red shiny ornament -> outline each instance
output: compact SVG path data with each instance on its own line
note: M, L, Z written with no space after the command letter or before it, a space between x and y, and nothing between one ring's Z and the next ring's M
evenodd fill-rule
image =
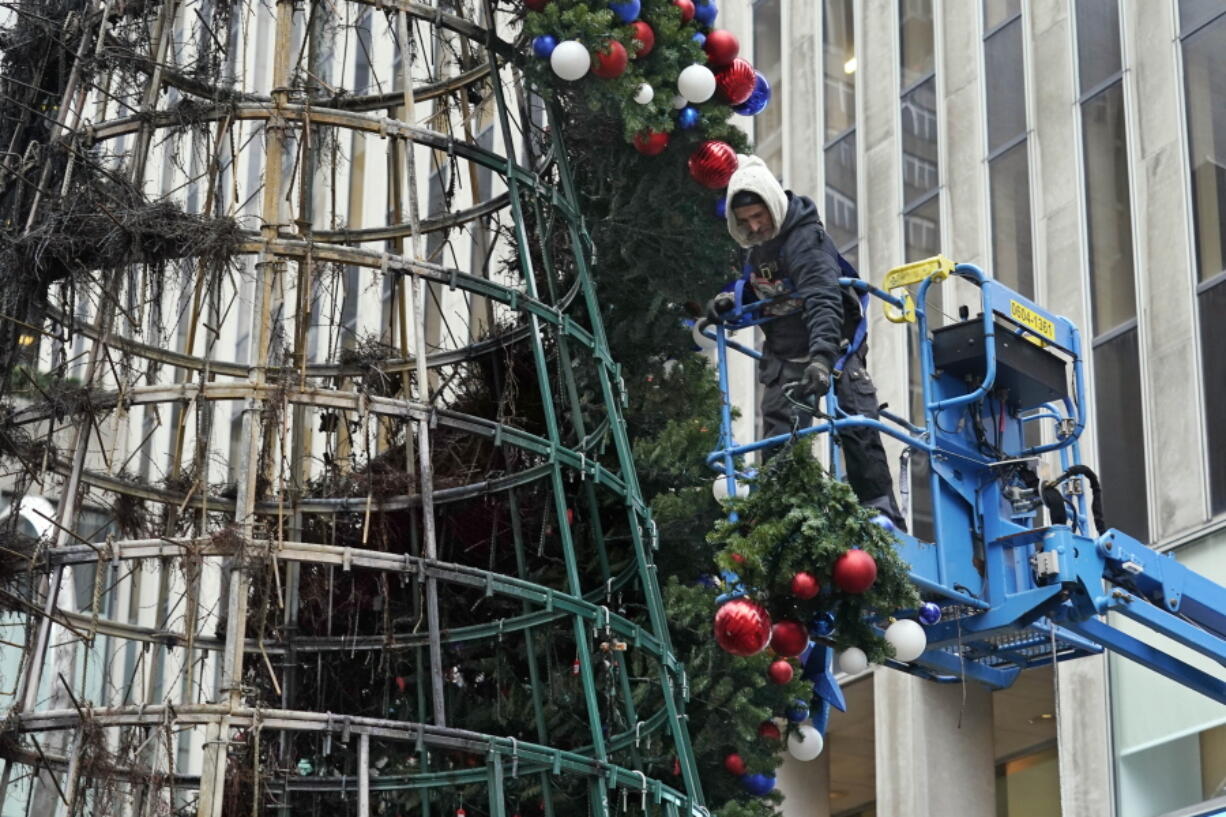
M734 553L730 555L730 559L735 563L739 565L745 563L745 557L738 553Z
M570 508L566 508L566 519L568 524L573 524L574 520L574 511Z
M580 661L578 658L574 658L572 665L572 675L579 675L581 667Z
M835 584L845 593L856 594L863 593L871 587L877 577L877 566L872 556L863 550L851 549L837 558L832 573Z
M620 76L626 69L629 57L625 47L619 42L615 40L609 40L604 49L595 53L596 59L590 70L596 76L606 79L612 79Z
M736 58L726 67L716 73L717 95L725 102L732 105L738 105L744 103L753 93L756 83L756 74L751 64L742 58Z
M802 600L808 600L813 598L819 594L820 590L820 584L817 578L809 572L802 571L795 574L791 581L791 591L793 595Z
M736 58L739 52L739 43L737 39L731 32L721 29L709 31L703 46L708 58L708 65L712 67L722 67L730 65Z
M632 38L635 43L638 43L638 47L634 55L635 59L647 56L653 50L655 42L655 35L654 31L649 24L640 20L629 24L633 31Z
M794 668L790 662L785 659L779 659L771 663L768 669L768 676L773 683L781 685L789 683L794 678Z
M455 817L466 817L466 811L461 807L456 809L455 813Z
M690 176L701 185L710 189L720 189L726 187L738 164L738 159L734 148L726 142L715 140L709 140L702 143L689 158L688 165Z
M533 11L539 12L543 11L550 1L551 0L524 0L524 6Z
M681 11L681 20L683 24L689 22L694 18L695 12L695 6L692 0L673 0L673 5L677 6Z
M745 762L738 753L730 753L725 758L723 762L726 770L731 774L738 777L745 774L747 768Z
M762 722L758 729L758 736L764 739L775 740L781 740L782 734L777 724L770 720Z
M714 634L718 645L731 654L744 657L756 654L766 648L771 639L771 621L769 615L763 606L747 598L738 598L725 603L717 610L714 620Z
M403 676L395 676L395 682L399 692L403 693L406 691L407 679Z
M635 148L641 153L648 156L656 156L663 152L669 144L669 134L665 132L644 131L636 134L633 141Z
M773 625L770 643L771 648L779 655L785 657L798 656L808 645L808 633L806 628L801 622L794 620L781 620Z
M674 776L680 776L681 772L681 767L679 761L679 759L675 757L673 767L673 772L672 772Z

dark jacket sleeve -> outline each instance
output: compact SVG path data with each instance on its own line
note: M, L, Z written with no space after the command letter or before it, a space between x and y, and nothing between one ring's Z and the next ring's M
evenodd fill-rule
M828 365L832 365L839 355L843 317L842 297L838 281L839 267L832 254L822 245L829 240L822 228L795 229L787 236L782 253L788 265L788 273L796 287L795 297L803 302L803 314L808 333L809 354L811 358L823 358Z

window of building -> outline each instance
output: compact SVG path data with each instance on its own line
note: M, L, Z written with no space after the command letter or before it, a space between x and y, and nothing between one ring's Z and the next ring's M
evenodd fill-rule
M855 266L858 262L858 242L859 234L858 213L857 154L855 93L856 63L854 39L854 0L830 0L824 4L823 42L825 103L824 110L825 222L827 230L841 253Z
M1221 325L1222 308L1226 306L1226 89L1221 78L1226 75L1226 9L1218 2L1183 0L1180 5L1182 31L1193 216L1201 335L1207 439L1210 462L1211 509L1214 515L1226 512L1226 376L1226 330Z
M825 136L828 143L855 126L855 79L857 67L854 38L853 0L828 0L824 5L823 51L824 59Z
M1027 296L1033 296L1034 290L1024 68L1022 40L1023 30L1020 3L1016 0L984 0L985 56L987 124L987 144L989 167L991 218L992 276Z
M782 73L782 27L780 7L780 0L755 0L753 11L753 55L755 68L770 82L775 103L767 106L763 112L754 118L755 151L778 177L783 173L782 103L784 79Z
M931 0L900 0L899 13L901 85L900 112L902 144L904 263L937 255L941 251L938 145L933 13ZM912 534L929 541L934 538L931 475L927 454L913 451L910 462L910 505ZM910 417L914 424L925 424L918 337L908 336ZM927 299L929 326L940 326L940 288L931 288Z
M1134 270L1129 171L1118 0L1075 0L1079 100L1082 126L1087 241L1088 249L1099 464L1104 493L1104 512L1111 524L1144 541L1149 537L1141 386Z

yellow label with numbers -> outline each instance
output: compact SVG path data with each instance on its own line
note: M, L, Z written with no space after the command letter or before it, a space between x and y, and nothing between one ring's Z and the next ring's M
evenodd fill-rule
M1010 300L1010 317L1025 327L1050 340L1055 340L1056 336L1054 323L1047 318L1018 302Z

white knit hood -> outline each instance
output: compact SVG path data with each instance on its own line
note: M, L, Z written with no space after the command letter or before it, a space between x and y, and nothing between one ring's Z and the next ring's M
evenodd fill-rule
M752 241L737 222L732 206L732 199L739 191L749 191L755 193L763 199L772 217L776 235L783 224L787 214L788 204L786 193L762 159L751 155L739 155L739 167L732 176L727 187L726 204L726 220L730 235L743 247L747 248L763 242Z

